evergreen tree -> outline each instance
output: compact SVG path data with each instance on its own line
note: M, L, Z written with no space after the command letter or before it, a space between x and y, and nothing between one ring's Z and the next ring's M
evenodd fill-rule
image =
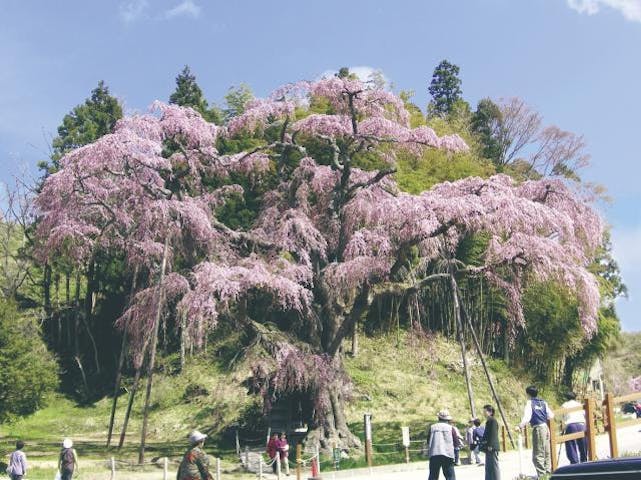
M53 151L50 162L41 162L38 166L48 174L53 173L60 169L59 160L69 151L92 142L106 134L111 132L115 124L123 115L122 107L117 99L109 93L109 89L101 79L96 88L92 90L90 98L86 99L84 103L76 106L72 111L63 118L63 122L58 128L58 136L52 141Z
M484 158L490 159L493 163L498 164L502 151L499 136L499 130L501 126L502 115L499 106L490 99L486 98L479 101L476 110L472 116L471 123L471 130L477 137L482 146L481 152Z
M169 98L169 103L176 104L181 106L190 107L197 111L207 120L216 124L222 124L222 113L219 108L214 105L210 110L208 103L204 96L203 91L197 83L195 75L191 71L187 64L176 78L176 88Z
M433 115L444 116L450 113L455 103L461 99L462 92L461 89L461 81L458 75L460 70L458 66L451 63L443 59L435 69L432 78L428 91L433 98L429 105L429 110Z
M248 102L254 98L251 88L246 83L241 83L240 85L231 87L225 97L226 105L227 103L226 115L228 119L238 116L244 113Z

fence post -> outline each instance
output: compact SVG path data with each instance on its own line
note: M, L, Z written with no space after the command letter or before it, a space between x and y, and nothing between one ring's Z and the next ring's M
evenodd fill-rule
M297 480L301 480L302 470L302 447L300 441L296 446L296 474Z
M259 457L258 474L258 479L261 480L263 479L263 460L262 453Z
M164 457L163 462L163 480L168 480L168 458L166 457Z
M596 448L596 421L594 408L594 404L589 397L584 400L584 405L586 424L586 439L588 455L588 460L592 461L597 459Z
M505 452L506 452L506 431L505 426L502 425L501 428L501 443L502 451Z
M610 445L610 454L611 458L618 458L618 447L616 427L616 422L614 408L614 397L612 393L606 393L606 407L607 425L607 429Z
M216 458L216 480L221 480L221 462L220 458Z
M239 457L241 452L240 445L238 428L236 428L235 434L236 452Z
M364 416L364 421L365 443L365 451L368 467L372 467L372 433L371 418L371 414L367 413Z
M245 449L245 467L249 472L249 448L246 444Z
M277 480L280 480L281 478L281 470L282 466L281 465L280 454L277 454L275 458L276 464L276 470ZM287 458L285 458L285 461L287 461Z
M529 449L529 441L528 428L527 423L524 428L524 436L525 448L528 449Z
M114 457L111 457L110 461L111 473L110 479L113 480L115 480L116 476L115 461Z
M318 446L316 446L315 450L317 465L318 476L320 479L321 470L320 451Z
M548 419L547 423L548 425L550 436L550 441L551 463L551 469L553 473L556 470L558 465L558 452L556 448L557 442L557 435L556 426L553 419Z
M409 448L411 443L410 436L409 427L401 427L402 433L402 443L404 447L405 453L405 459L406 463L410 463Z

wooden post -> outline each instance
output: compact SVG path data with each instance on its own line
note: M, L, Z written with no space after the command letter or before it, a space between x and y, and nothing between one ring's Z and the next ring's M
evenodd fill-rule
M318 445L315 449L315 452L317 464L318 477L320 478L321 469L320 452Z
M115 480L116 476L115 461L114 457L111 457L110 461L111 471L110 479L113 480Z
M528 428L527 424L526 424L523 431L525 447L527 450L529 447L529 441Z
M220 458L216 458L216 480L221 480L221 462Z
M594 404L589 397L584 400L584 405L586 424L586 437L588 460L592 461L597 459L596 446L596 429Z
M405 459L406 463L409 463L410 459L409 451L410 443L410 436L409 427L401 427L402 433L402 443L404 447L405 453Z
M280 480L281 478L281 471L282 467L281 465L280 454L278 453L275 458L276 458L276 470L277 480Z
M249 448L246 444L245 449L245 467L249 472Z
M463 334L463 325L461 319L461 309L459 301L458 289L456 281L453 274L450 277L450 283L452 290L452 296L455 320L456 320L458 338L460 345L467 391L469 404L472 417L476 418L475 404L468 363L467 360L465 344Z
M556 426L553 419L549 419L547 420L550 436L550 440L551 462L551 469L553 473L558 467L558 459L557 454L558 456L557 445L557 435Z
M296 446L296 474L297 480L301 480L302 470L302 447L300 441Z
M372 466L372 413L366 413L363 417L363 423L365 431L365 458L367 461L367 466L371 468Z
M235 434L236 452L238 456L240 456L241 448L240 450L240 445L238 428L236 428Z
M163 462L163 480L168 480L168 458L166 457L164 457Z
M614 408L614 397L612 393L607 393L605 403L606 401L606 410L607 424L606 431L607 429L610 445L610 454L611 458L618 458L618 447L616 427L616 422Z
M262 453L259 457L258 474L258 479L261 480L263 479L263 460ZM279 456L278 452L277 454L277 458Z
M501 426L501 443L502 451L505 452L507 451L506 440L506 430L505 426Z

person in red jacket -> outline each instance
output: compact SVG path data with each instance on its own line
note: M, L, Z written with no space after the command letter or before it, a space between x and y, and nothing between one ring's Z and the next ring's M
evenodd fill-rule
M274 473L276 473L276 457L279 453L279 442L278 433L273 433L270 438L267 444L267 453L271 461L273 461L272 468Z

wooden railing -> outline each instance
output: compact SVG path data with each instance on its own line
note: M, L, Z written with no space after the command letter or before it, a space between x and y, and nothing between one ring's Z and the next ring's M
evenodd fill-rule
M554 411L555 416L554 420L548 420L550 435L552 471L556 470L558 463L558 455L557 446L571 440L586 439L588 460L597 460L596 446L597 422L596 412L597 404L601 407L603 414L603 419L605 431L608 435L611 459L619 456L616 429L641 423L641 418L636 418L617 423L615 413L615 406L622 403L641 398L641 391L618 397L610 393L607 394L605 400L596 402L592 399L586 399L581 406L570 408L562 408ZM559 435L557 421L561 419L564 414L572 413L580 411L585 412L586 428L585 432L578 432L570 434Z

